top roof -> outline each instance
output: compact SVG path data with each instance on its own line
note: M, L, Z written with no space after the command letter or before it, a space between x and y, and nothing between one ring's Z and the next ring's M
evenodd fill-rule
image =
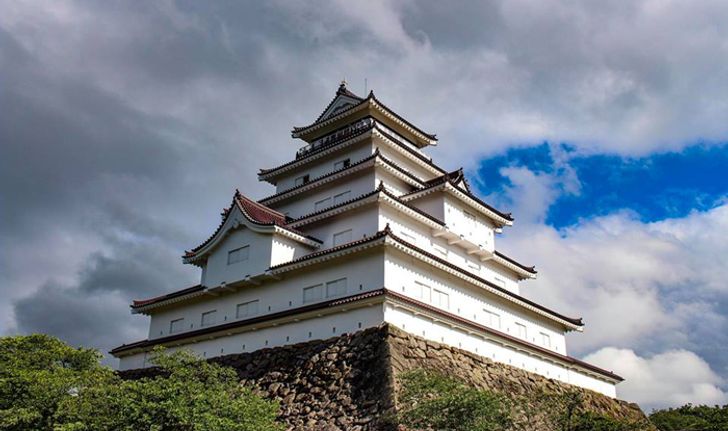
M437 141L436 135L424 132L379 101L371 90L366 98L362 98L349 91L345 86L345 82L342 82L338 89L334 98L314 122L308 125L299 127L294 127L291 135L295 138L302 138L312 132L352 113L368 104L370 104L382 111L385 115L404 125L426 142L421 146L430 145L434 145ZM341 99L351 99L348 101L357 103L342 104L342 109L331 112L331 108Z

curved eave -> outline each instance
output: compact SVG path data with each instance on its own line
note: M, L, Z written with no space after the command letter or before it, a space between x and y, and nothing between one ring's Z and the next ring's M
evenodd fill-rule
M365 140L371 136L375 125L363 130L360 134L348 137L341 141L312 152L304 157L273 168L261 170L257 177L261 181L269 181L274 179L301 166L322 158Z
M283 201L299 194L337 180L340 178L374 167L378 167L387 171L402 180L415 187L422 187L425 182L380 154L378 148L373 154L345 168L327 173L311 180L307 183L294 187L264 198L257 202L268 205Z
M525 279L529 278L531 279L535 279L537 275L537 272L534 267L528 267L520 263L496 250L493 256L493 260L502 265L508 268L521 276Z
M418 209L407 204L385 189L381 185L378 189L342 203L331 207L302 216L290 223L292 227L297 228L324 220L342 213L348 212L360 207L382 201L396 210L404 213L431 228L439 229L445 226L443 222Z
M295 127L292 131L292 137L305 139L315 132L355 113L363 109L368 108L379 113L420 140L422 144L422 147L430 145L437 145L437 137L433 134L429 134L424 132L377 100L371 92L370 95L360 103L349 108L334 116L322 121L316 122L307 126L299 127Z
M401 239L395 235L388 228L370 237L328 249L318 251L289 262L283 263L270 268L269 273L273 275L277 275L333 259L379 245L390 246L446 272L454 275L521 307L561 325L568 330L582 331L584 325L581 318L573 318L567 317L496 285L474 274Z
M449 193L487 217L496 224L497 227L508 226L512 226L513 222L513 218L508 218L505 214L498 212L488 205L472 197L455 186L448 181L444 181L443 183L437 184L424 189L415 191L401 197L403 201L408 202L420 198L437 191L445 191Z
M411 298L391 290L386 290L387 303L415 314L424 314L433 319L445 322L468 333L474 333L508 347L531 355L535 355L561 365L568 365L568 368L572 368L610 382L616 384L624 380L623 378L610 371L601 368L580 360L542 347L497 330L477 323Z
M255 232L271 234L277 234L292 239L307 246L314 248L319 248L323 241L302 235L287 228L279 226L275 224L265 224L259 223L252 219L242 207L236 202L234 208L244 217L243 221L234 220L232 216L233 210L228 211L223 222L216 232L206 242L182 256L184 264L198 264L208 255L227 234L232 229L237 229L242 223L248 228Z
M560 324L569 330L583 331L583 323L581 318L572 318L564 316L492 283L468 271L463 269L397 237L396 235L388 234L386 243L409 255L415 256L435 267L472 283L500 297L505 299L546 318Z

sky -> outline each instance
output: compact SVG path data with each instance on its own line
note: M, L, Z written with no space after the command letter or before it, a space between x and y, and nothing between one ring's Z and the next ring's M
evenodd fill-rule
M511 1L445 2L431 1L195 2L0 1L0 258L0 334L48 332L75 344L107 349L146 337L147 320L129 314L129 301L191 286L200 279L196 268L181 265L181 253L208 237L236 188L256 198L270 194L271 186L257 182L256 169L285 163L303 143L290 139L290 128L310 123L330 100L343 77L357 94L372 88L383 102L441 140L429 153L446 169L463 168L480 196L516 217L516 223L499 237L499 249L540 270L538 279L522 284L524 295L586 322L585 332L569 335L569 353L614 371L628 379L618 387L619 396L649 409L688 403L728 403L728 116L728 3L721 1Z

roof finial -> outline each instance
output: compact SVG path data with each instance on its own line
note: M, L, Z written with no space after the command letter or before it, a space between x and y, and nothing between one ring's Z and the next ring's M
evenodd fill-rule
M347 84L347 82L345 78L340 82L340 88L342 89L346 88Z

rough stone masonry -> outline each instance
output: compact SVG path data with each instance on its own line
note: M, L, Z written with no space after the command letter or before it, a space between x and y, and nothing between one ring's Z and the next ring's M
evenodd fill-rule
M251 353L231 354L210 360L236 369L243 383L255 387L262 396L278 400L281 405L280 419L291 430L351 430L356 431L392 429L390 419L396 408L397 376L402 372L418 368L435 369L447 375L459 377L476 387L503 393L516 400L541 391L556 393L577 390L582 392L589 410L616 418L641 419L644 415L637 405L608 397L598 393L550 379L455 348L422 339L385 324L377 327L329 339L259 350ZM517 408L515 423L517 429L549 430L540 417L544 414L524 400ZM154 374L153 368L120 372L124 378L137 378Z

